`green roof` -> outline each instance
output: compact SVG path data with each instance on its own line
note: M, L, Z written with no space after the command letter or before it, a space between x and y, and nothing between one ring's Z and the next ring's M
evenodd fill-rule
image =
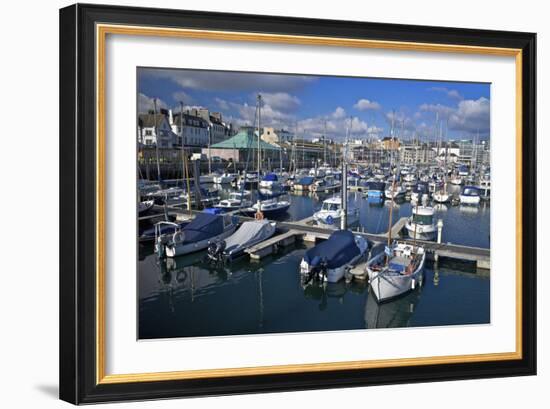
M235 135L228 139L215 144L211 145L211 148L232 149L257 149L258 144L257 133L250 129L245 129L240 131ZM265 142L266 141L260 140L260 148L263 150L278 150L282 149L279 146Z

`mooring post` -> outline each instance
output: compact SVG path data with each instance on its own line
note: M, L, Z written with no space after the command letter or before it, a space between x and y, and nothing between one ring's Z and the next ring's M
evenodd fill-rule
M442 219L438 219L437 226L437 243L440 244L441 244L442 238L443 220ZM438 261L438 253L436 249L435 253L434 258L437 263Z

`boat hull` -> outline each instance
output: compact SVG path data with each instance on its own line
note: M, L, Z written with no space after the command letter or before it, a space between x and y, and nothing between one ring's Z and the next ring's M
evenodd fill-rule
M436 225L416 225L416 229L414 224L407 222L406 226L405 226L407 230L410 237L413 238L415 237L420 240L433 240L436 234L437 230Z
M474 196L460 195L460 203L463 204L475 205L479 204L481 199L480 196Z
M167 245L165 247L165 253L167 257L174 257L191 253L199 251L206 249L211 242L215 241L222 240L233 234L235 230L235 226L231 226L233 227L227 229L222 233L218 235L210 237L207 239L191 243L178 243Z
M422 275L424 262L422 262L420 267L412 274L408 275L402 274L390 274L382 273L378 274L371 279L370 284L372 291L378 302L384 302L389 301L413 290L418 286L421 286L423 282L423 277Z

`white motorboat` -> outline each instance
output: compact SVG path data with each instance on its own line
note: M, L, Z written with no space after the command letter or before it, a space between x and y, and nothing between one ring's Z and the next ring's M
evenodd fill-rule
M273 236L276 230L276 223L266 220L245 221L233 234L224 240L213 242L208 246L208 256L211 260L218 261L230 261L242 255L246 249L251 247Z
M241 212L245 214L250 216L254 216L259 213L262 213L264 216L269 218L283 214L287 212L290 206L290 200L286 199L280 199L280 196L275 196L264 200L260 200L247 209L242 209Z
M425 206L416 206L412 208L412 215L408 220L405 226L410 237L422 240L432 240L435 236L437 229L436 225L434 222L434 214L435 212L433 207Z
M490 200L491 188L490 176L486 178L484 178L480 179L479 188L479 189L481 200L487 201Z
M434 192L433 196L433 200L436 202L441 203L446 203L450 201L451 196L448 192L444 190L442 190Z
M212 181L216 184L230 184L234 183L237 178L238 175L234 173L222 173L224 174L214 176Z
M350 230L337 230L330 235L328 239L307 250L300 264L300 271L302 278L306 280L317 279L331 283L335 283L344 278L346 272L362 260L365 256L368 250L368 243L361 235L354 235Z
M385 190L384 194L387 199L391 199L395 200L404 199L405 195L407 191L403 186L399 185L392 186L392 184L390 184Z
M370 284L372 291L378 302L388 301L397 297L411 290L414 290L416 286L421 286L423 282L423 271L426 255L424 248L421 246L416 246L406 243L394 242L391 247L385 247L385 251L380 253L368 261L366 266Z
M417 185L412 188L411 195L411 201L414 202L424 203L428 201L429 199L429 192L428 185L424 183L418 183Z
M479 204L481 199L480 194L480 192L478 188L474 186L465 186L459 196L461 205L462 204L475 205Z
M267 189L272 190L280 189L282 186L280 182L279 181L278 176L274 173L267 173L262 179L259 183L259 187L263 189Z
M138 202L138 216L145 216L153 207L155 203L153 199L149 199L151 200L142 201Z
M325 227L340 228L341 219L344 214L341 197L333 197L323 201L321 209L314 213L313 217L317 224ZM359 209L351 205L347 210L347 225L353 225L359 221Z
M211 242L224 239L229 236L235 231L236 226L231 215L220 215L204 212L206 213L200 213L189 223L182 228L176 228L175 232L171 235L158 235L155 239L157 251L161 257L165 255L169 257L174 257L206 249Z
M251 196L251 192L245 190L243 191L231 192L228 198L220 201L215 207L223 209L229 211L236 210L240 208L246 208L252 206Z
M310 191L318 193L325 192L334 191L340 187L340 183L337 182L333 176L327 176L323 179L319 179L314 181L310 187Z

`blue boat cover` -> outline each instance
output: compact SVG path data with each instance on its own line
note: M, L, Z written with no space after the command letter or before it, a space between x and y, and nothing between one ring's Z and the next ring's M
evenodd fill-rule
M263 179L265 181L277 181L278 179L276 174L272 173L269 173L265 175Z
M347 230L337 230L325 241L306 251L303 259L311 266L316 267L323 261L327 262L328 268L338 268L352 260L355 257L360 254L360 249L357 247L353 233Z
M221 214L223 209L221 208L206 208L202 211L205 213L212 214L212 215L216 215Z
M298 184L303 185L311 185L314 181L314 177L307 176L302 178L298 181Z
M204 213L198 213L196 217L187 225L182 230L184 233L184 242L189 243L201 241L215 236L221 234L224 230L223 216L216 215L202 212Z

